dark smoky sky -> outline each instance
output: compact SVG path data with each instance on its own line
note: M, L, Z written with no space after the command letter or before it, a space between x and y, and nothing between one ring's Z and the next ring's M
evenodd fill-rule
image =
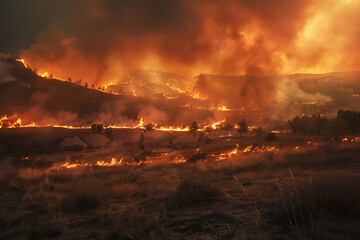
M0 5L0 52L5 53L10 53L15 56L17 56L20 49L24 49L29 48L31 44L35 42L38 34L51 25L60 23L65 18L73 14L78 4L76 1L72 0L1 0Z

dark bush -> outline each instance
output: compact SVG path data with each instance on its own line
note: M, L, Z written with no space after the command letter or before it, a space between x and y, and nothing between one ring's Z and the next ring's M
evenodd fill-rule
M202 204L219 200L223 194L220 189L209 184L198 181L191 179L186 180L182 181L175 194L175 199L177 207L189 206L193 205Z
M306 135L316 135L320 136L323 131L327 129L327 122L328 124L327 118L323 117L320 115L313 115L311 116L301 116L303 117L296 116L293 120L289 120L288 123L293 133L305 134Z
M277 137L275 133L270 133L266 136L265 140L268 142L272 142L277 141Z

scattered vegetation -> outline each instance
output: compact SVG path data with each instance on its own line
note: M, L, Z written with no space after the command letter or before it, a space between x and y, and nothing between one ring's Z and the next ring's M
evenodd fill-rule
M327 118L323 117L320 115L314 115L310 116L304 116L300 117L298 116L293 119L288 121L288 123L293 133L295 133L307 135L316 135L320 136L322 132L326 130L328 121Z
M340 119L341 119L349 123L350 125L350 129L354 132L358 129L360 128L360 112L353 111L349 111L339 110L337 113L337 118Z
M243 119L238 123L239 129L238 127L238 132L241 138L242 134L243 133L247 133L248 131L248 127L245 119Z
M209 183L202 182L198 179L194 179L188 178L190 179L183 180L180 184L175 193L175 197L174 197L176 205L180 207L190 206L202 204L207 204L211 202L221 200L223 194L219 188L213 185L212 187Z
M194 140L195 138L195 136L196 132L199 128L198 124L196 124L198 123L194 121L190 126L190 127L189 131L192 132L193 132L194 136Z
M103 128L103 124L100 124L94 123L91 125L91 129L94 133L95 132L99 133L103 131L104 127Z
M0 237L6 239L25 238L29 239L56 238L71 239L76 237L82 239L238 239L244 238L255 239L344 239L359 239L360 195L357 190L360 186L360 178L356 170L359 166L358 158L360 150L356 141L347 144L313 136L309 137L295 136L293 142L284 139L288 134L269 133L262 139L255 139L253 135L240 138L234 137L219 137L223 129L218 132L200 132L196 142L189 133L178 133L177 137L165 133L137 131L115 146L138 153L125 155L123 162L132 163L154 155L150 148L152 144L163 151L171 144L171 153L158 156L173 160L178 156L183 156L177 164L154 160L153 164L139 164L109 167L87 166L76 168L54 168L57 158L45 157L4 157L0 162ZM112 148L84 150L80 153L69 153L69 163L81 163L91 157L97 160L107 156ZM146 151L139 150L142 135L144 146L146 133ZM155 134L162 134L164 142L154 140ZM213 154L221 156L215 161L210 160ZM206 145L210 135L213 143ZM111 139L117 139L115 129ZM261 128L254 132L265 133ZM47 165L40 163L46 160Z

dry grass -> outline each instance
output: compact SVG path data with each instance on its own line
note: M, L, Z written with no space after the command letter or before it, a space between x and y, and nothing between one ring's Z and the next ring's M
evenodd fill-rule
M281 236L285 239L344 239L357 239L360 235L357 227L360 216L360 179L353 169L335 170L340 167L345 168L358 166L359 147L347 148L326 146L316 150L275 154L263 153L245 155L221 162L197 162L178 165L164 164L155 165L101 168L97 167L73 169L58 169L18 168L10 164L0 170L0 179L1 193L10 195L8 202L1 202L5 205L14 200L11 194L19 194L16 204L24 204L34 214L29 221L25 214L18 217L20 223L12 224L7 215L0 216L0 220L5 219L6 227L0 234L6 239L15 238L26 232L29 239L49 238L53 235L60 235L60 238L72 238L74 232L83 233L77 238L130 239L169 239L181 235L177 239L186 239L180 229L188 229L188 226L170 225L171 221L183 222L179 220L183 211L192 211L196 220L204 209L211 212L224 210L226 205L235 211L221 214L229 218L220 218L210 225L206 217L200 219L199 226L211 226L212 232L219 233L222 226L240 240L244 231L250 229L249 224L258 230L254 234L249 230L248 236L252 239L270 239ZM200 229L199 238L204 237L214 238L220 234L211 235ZM32 221L38 221L39 228L31 226ZM253 222L245 224L243 218L250 218ZM280 230L272 230L274 225L281 226ZM23 225L28 227L20 231L16 229ZM237 181L232 178L235 174Z
M209 183L201 181L200 179L191 179L191 178L182 181L176 191L174 195L174 203L179 207L184 207L198 205L202 205L210 203L215 201L219 201L224 198L224 194L218 186L214 185L210 185Z
M288 225L291 231L300 238L305 237L312 239L327 239L324 235L328 227L339 222L343 223L352 221L360 218L360 192L354 189L360 189L360 176L343 172L329 171L322 173L312 173L305 177L294 177L290 171L291 175L289 178L275 181L278 187L278 194L276 197L277 201L275 205L276 209L281 209L281 211L276 211L277 219L282 223ZM360 236L360 230L356 229L349 231L351 224L341 228L338 226L336 230L341 234L348 235L350 240Z

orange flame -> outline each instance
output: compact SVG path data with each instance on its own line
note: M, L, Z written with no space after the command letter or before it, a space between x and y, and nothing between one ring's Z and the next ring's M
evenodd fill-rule
M27 64L26 64L24 59L16 59L16 61L20 62L27 68L28 68Z

